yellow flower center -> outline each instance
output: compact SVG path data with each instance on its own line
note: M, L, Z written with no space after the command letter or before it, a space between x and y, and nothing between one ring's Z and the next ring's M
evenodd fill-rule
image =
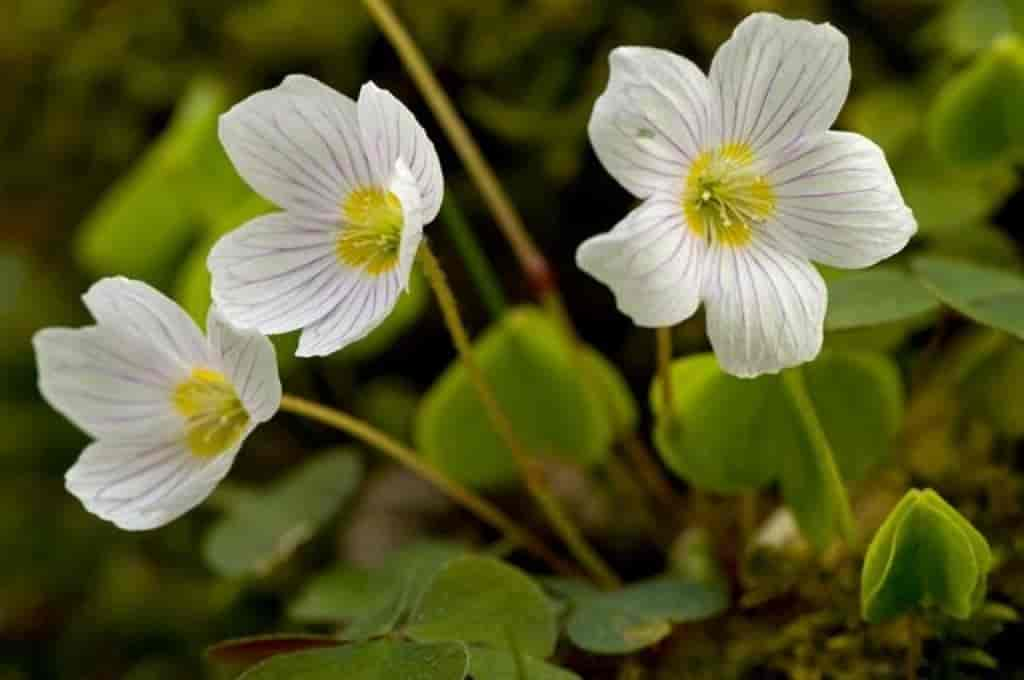
M193 455L204 458L214 457L224 452L241 438L249 422L249 417L234 388L221 372L199 367L193 370L188 378L178 385L173 394L172 400L175 408L186 420L187 442Z
M355 190L349 194L342 204L341 211L344 224L337 240L337 256L343 264L354 267L363 267L370 275L380 275L394 268L398 263L402 229L404 222L401 202L395 194L380 188L370 187Z
M738 247L750 242L753 228L774 216L776 205L775 194L766 179L752 170L755 158L749 146L743 143L728 143L699 155L692 165L685 184L682 202L688 225L693 231L710 242L716 241L727 246Z

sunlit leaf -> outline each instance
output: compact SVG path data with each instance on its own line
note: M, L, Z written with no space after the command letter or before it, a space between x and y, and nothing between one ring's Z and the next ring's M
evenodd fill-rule
M457 643L422 644L392 640L380 640L329 649L307 651L273 657L243 674L239 680L360 680L462 680L468 671L468 654L464 645Z
M916 278L899 268L881 266L835 278L828 282L829 303L825 324L826 331L834 331L878 325L918 318L938 309L939 305L935 297Z
M704 620L713 617L726 610L729 604L728 592L720 585L684 581L671 578L664 578L630 585L616 591L604 592L594 591L573 597L573 607L567 625L567 634L574 644L587 651L600 654L627 654L655 644L671 633L674 624Z
M486 331L475 344L477 359L525 447L535 455L561 458L589 466L604 461L618 429L635 420L635 406L623 380L605 359L588 348L582 352L569 346L563 333L549 317L537 309L524 307L509 311L503 319ZM518 480L518 473L503 440L494 429L461 362L456 362L440 377L423 400L414 431L418 447L430 461L461 482L478 487L498 487Z
M526 655L544 659L553 653L557 635L556 621L552 607L541 588L522 571L492 558L466 556L451 561L437 574L423 597L406 630L411 638L422 641L460 641L503 649L516 649Z
M265 573L291 554L298 546L309 540L355 491L362 477L362 466L358 457L350 451L342 449L321 454L270 488L265 495L243 505L215 524L205 538L203 554L208 564L220 574L227 576Z
M965 619L983 602L992 556L986 540L965 518L933 491L912 489L891 513L877 533L868 550L862 574L862 614L867 621L875 623L894 618L926 606L933 606L956 618Z
M1024 339L1024 278L1004 271L979 266L950 258L935 256L923 256L914 260L913 269L925 285L941 300L952 308L979 323L1002 330Z

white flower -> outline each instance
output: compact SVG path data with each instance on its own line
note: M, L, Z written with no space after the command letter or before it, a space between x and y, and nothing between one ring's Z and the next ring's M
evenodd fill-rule
M367 335L387 317L407 284L425 225L436 217L443 197L443 178L436 150L415 118L394 96L370 83L363 85L357 103L310 77L291 75L276 88L256 93L235 106L220 118L220 140L240 175L258 192L285 210L257 218L220 240L209 255L213 299L232 323L272 335L302 329L297 356L328 355Z
M759 13L746 18L715 55L707 78L691 61L666 51L635 46L612 51L610 83L595 105L588 131L596 152L608 172L643 203L609 232L589 239L577 251L577 265L613 289L619 309L643 327L671 326L693 315L702 301L706 307L709 338L724 370L741 377L773 372L810 360L820 351L827 298L825 285L810 260L840 268L865 268L902 250L916 230L915 220L902 198L881 149L861 135L830 130L846 98L850 80L848 41L836 28Z
M91 512L128 530L152 529L172 521L203 501L229 470L242 443L256 425L271 418L280 406L281 390L273 346L264 336L230 326L214 307L209 311L207 338L181 308L147 284L122 278L107 278L94 285L83 298L97 325L79 329L45 328L34 337L40 389L47 402L95 439L66 475L66 486Z

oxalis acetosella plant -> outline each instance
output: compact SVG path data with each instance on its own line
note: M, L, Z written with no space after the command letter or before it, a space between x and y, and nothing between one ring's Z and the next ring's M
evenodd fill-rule
M913 490L905 466L890 464L889 495L867 495L865 481L902 430L905 373L886 352L851 335L830 346L825 332L915 320L945 304L1006 337L1024 337L1007 312L1024 282L1009 274L926 254L906 270L894 265L848 276L835 270L867 269L904 251L918 227L881 147L859 133L833 130L852 83L848 40L836 27L762 13L747 16L715 54L707 74L685 57L653 46L611 49L609 83L594 103L587 132L600 165L639 203L608 231L583 240L576 253L577 267L610 288L617 308L639 327L656 329L649 436L627 380L580 337L547 263L463 121L404 27L382 0L366 0L372 16L391 40L510 245L539 304L509 310L491 266L446 190L439 153L412 111L390 92L368 81L354 99L307 75L289 75L277 86L248 96L220 116L217 131L225 154L248 187L278 208L223 234L208 253L211 303L204 333L183 308L149 284L121 277L101 279L83 296L94 325L41 330L34 338L40 392L53 407L93 439L66 476L66 487L92 513L128 531L157 529L177 519L216 492L251 433L281 411L315 421L407 468L481 523L472 545L444 536L404 544L369 571L340 561L301 582L287 610L291 624L319 624L314 633L222 642L209 651L250 680L352 678L519 680L690 677L913 677L947 668L947 649L962 649L972 621L1016 618L987 598L990 574L1001 562L977 528L935 490ZM419 278L418 265L434 296L458 357L421 401L413 444L335 406L283 392L273 336L298 332L297 357L339 356L394 322ZM315 536L360 483L361 456L334 452L315 457L264 493L220 489L217 505L230 513L203 545L209 562L223 575L263 577ZM495 323L474 341L433 245L451 238ZM687 347L703 346L701 306L710 350L673 358L673 328L685 322ZM607 519L594 524L585 508L603 506ZM448 238L430 229L439 214Z

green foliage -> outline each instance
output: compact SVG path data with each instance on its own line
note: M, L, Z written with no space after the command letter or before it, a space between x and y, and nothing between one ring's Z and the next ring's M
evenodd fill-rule
M1020 93L1024 85L1024 46L1017 37L1001 37L969 67L946 84L937 99L928 121L932 144L943 156L956 163L965 164L984 164L1002 159L1024 140L1024 96Z
M1008 332L1024 340L1024 279L1008 272L979 266L950 258L934 256L923 256L914 260L913 268L926 286L943 302L959 312L979 323Z
M567 623L567 633L570 640L581 649L598 654L628 654L654 645L669 635L676 624L706 620L724 612L729 606L728 592L722 585L683 580L673 577L664 577L635 583L618 590L607 592L598 591L582 584L553 583L552 588L570 599L571 610Z
M786 501L791 505L805 534L821 548L831 539L834 520L826 494L829 484L809 437L779 376L763 376L752 380L735 378L722 372L712 354L702 354L674 361L671 372L676 408L675 419L664 416L660 383L656 379L650 390L652 408L657 418L654 433L656 447L669 468L697 487L723 493L737 493L779 480ZM827 352L804 368L808 391L844 479L860 480L871 467L887 455L892 438L901 426L903 409L902 384L897 368L883 355L860 352ZM850 403L859 404L855 413L850 412Z
M268 492L243 501L211 529L204 542L203 553L209 566L223 576L240 576L266 573L292 553L297 547L311 538L320 528L354 493L362 477L362 466L357 455L350 450L341 450L324 452L270 488Z
M491 558L468 556L451 561L436 575L411 619L406 632L411 638L426 642L455 640L518 652L539 658L545 658L553 654L557 633L554 611L540 587L521 571Z
M513 652L479 647L475 647L470 650L470 664L469 675L474 680L581 680L576 674L528 656L522 655L517 659Z
M906 271L892 266L879 266L868 270L855 272L828 280L829 303L825 323L826 331L836 331L873 326L917 319L935 311L939 306L934 296Z
M912 488L895 508L878 531L868 550L862 573L862 615L867 621L877 623L928 607L933 607L955 618L966 619L984 602L989 571L992 565L992 555L986 540L964 517L932 490L920 491Z
M636 407L623 379L612 365L590 348L579 351L567 345L564 335L552 320L537 309L524 307L511 310L475 342L475 352L483 371L527 449L540 456L561 458L586 466L600 465L606 458L614 438L636 421ZM471 486L491 488L507 485L519 478L512 457L492 425L463 366L457 361L440 377L423 399L415 428L415 439L422 454L452 477Z
M469 658L465 646L458 643L420 644L394 640L380 640L327 649L306 651L273 657L243 674L239 680L334 680L341 678L348 680L395 680L399 678L410 680L461 680L467 675Z

